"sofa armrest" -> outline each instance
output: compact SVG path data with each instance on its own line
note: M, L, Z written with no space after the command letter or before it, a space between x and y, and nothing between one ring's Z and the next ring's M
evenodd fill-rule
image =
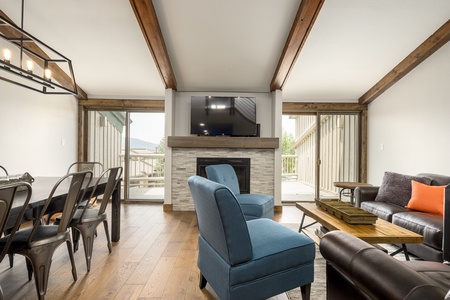
M444 261L449 261L450 263L450 185L448 186L447 186L445 190L444 207L444 221L443 228L444 232L443 237L443 255Z
M361 290L365 294L371 299L424 299L425 294L427 299L443 299L447 291L435 285L426 278L405 264L371 245L345 232L339 231L333 231L324 235L320 244L320 251L322 255L332 267L339 271L335 276L344 276L354 285L357 290ZM328 282L327 278L327 284L333 284L334 279Z
M364 186L360 187L357 187L354 192L355 200L355 206L360 207L362 202L367 201L374 201L378 193L378 191L380 187L378 186Z

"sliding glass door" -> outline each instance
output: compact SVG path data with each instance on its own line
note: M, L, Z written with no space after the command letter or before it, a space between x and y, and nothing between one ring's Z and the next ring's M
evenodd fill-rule
M295 135L291 142L283 137L283 143L294 149L291 153L282 155L282 169L283 178L282 187L283 201L311 201L315 199L338 198L340 190L334 186L334 182L355 182L359 180L360 156L360 128L359 113L314 113L316 114L298 115L290 116L291 119L295 119Z
M115 111L88 111L88 161L96 161L102 163L105 168L116 166L124 166L123 189L123 199L130 200L144 200L161 202L164 198L164 127L164 113Z

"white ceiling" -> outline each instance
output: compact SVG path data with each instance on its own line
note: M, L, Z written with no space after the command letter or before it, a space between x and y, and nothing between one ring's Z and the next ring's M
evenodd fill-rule
M450 18L450 0L326 0L300 55L283 88L283 99L291 101L355 101ZM153 0L154 4L177 82L177 91L238 92L267 92L301 0ZM164 95L164 86L129 2L124 0L25 0L24 29L71 59L73 63L77 82L90 98L162 99ZM20 24L21 0L0 0L0 7L16 24Z

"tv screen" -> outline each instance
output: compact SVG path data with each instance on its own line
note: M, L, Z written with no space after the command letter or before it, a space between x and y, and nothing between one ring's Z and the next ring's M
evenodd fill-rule
M191 134L204 135L252 136L256 136L256 101L255 97L228 97L206 96L191 96Z

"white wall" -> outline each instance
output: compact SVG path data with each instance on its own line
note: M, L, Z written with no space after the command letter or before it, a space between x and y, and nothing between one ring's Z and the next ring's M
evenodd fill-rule
M380 184L385 171L391 171L411 175L422 172L429 172L450 175L450 42L440 49L369 105L368 116L368 182L374 184Z
M208 92L210 93L202 92L177 92L175 96L174 105L174 136L186 136L190 135L190 108L191 96L228 96L255 97L257 110L256 112L257 122L261 124L260 133L260 137L272 137L273 117L272 113L273 103L273 97L271 93L232 93L228 92L226 93Z
M59 176L65 174L70 163L76 160L77 154L77 106L76 97L69 95L44 95L0 80L0 165L4 166L10 174L16 174L28 172L33 176Z

